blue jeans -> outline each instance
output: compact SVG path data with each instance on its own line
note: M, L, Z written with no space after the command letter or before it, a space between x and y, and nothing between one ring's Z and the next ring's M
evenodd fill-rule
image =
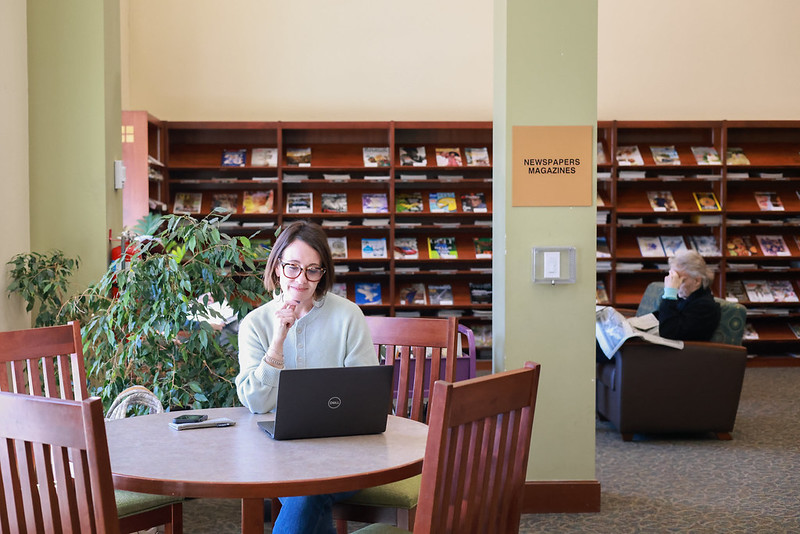
M333 504L347 499L356 494L357 490L339 493L279 498L282 506L272 530L273 534L335 534L336 530L333 523L332 510Z

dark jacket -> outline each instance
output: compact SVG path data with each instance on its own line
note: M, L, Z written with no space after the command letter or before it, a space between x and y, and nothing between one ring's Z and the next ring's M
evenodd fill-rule
M666 338L687 341L708 341L719 324L721 315L720 306L715 300L710 290L701 287L685 299L679 298L677 300L661 299L658 315L659 323L659 334Z

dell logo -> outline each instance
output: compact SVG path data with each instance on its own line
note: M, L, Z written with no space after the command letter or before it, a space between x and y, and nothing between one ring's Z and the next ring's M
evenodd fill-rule
M331 397L328 401L328 407L332 409L335 409L341 406L342 400L338 397Z

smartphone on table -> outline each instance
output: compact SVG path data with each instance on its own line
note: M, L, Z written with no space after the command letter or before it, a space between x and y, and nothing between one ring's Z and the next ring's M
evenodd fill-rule
M193 423L202 422L207 420L208 416L203 414L185 414L173 418L172 422L176 424Z

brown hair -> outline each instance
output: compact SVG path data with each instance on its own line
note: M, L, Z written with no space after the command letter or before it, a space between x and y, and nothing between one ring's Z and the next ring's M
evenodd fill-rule
M277 238L268 258L264 276L264 285L267 290L272 291L280 288L280 280L275 270L279 266L284 249L298 239L303 241L319 254L321 267L325 269L325 273L322 278L317 284L314 295L318 299L325 295L332 287L334 282L334 267L332 257L325 232L318 224L308 221L302 220L291 223L282 230Z

